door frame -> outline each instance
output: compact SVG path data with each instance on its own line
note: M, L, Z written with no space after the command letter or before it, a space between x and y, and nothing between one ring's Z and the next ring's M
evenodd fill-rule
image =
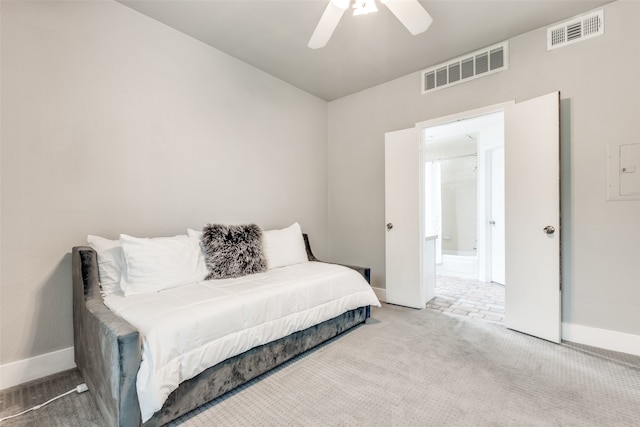
M421 155L420 164L420 196L423 197L424 191L424 170L425 148L425 143L423 139L424 130L432 127L459 122L481 116L497 113L504 113L507 107L516 104L514 100L469 110L432 119L416 123L416 128L418 128L420 137L420 151ZM477 238L478 239L477 246L485 255L485 261L479 263L479 275L480 279L486 279L488 274L488 268L487 264L490 260L487 259L489 246L488 238L485 234L479 232ZM485 223L489 221L487 209L485 205L485 209L478 210L478 224ZM420 219L422 227L424 228L424 202L421 200L421 206ZM479 163L485 161L485 155L478 152L478 159Z
M485 281L505 285L505 268L504 264L505 260L505 226L504 222L505 218L504 207L504 182L505 178L504 157L504 142L503 145L498 147L494 147L487 150L485 158L488 187L486 190L485 211L487 216L487 220L493 220L495 217L493 208L494 208L496 194L495 169L495 155L498 150L502 150L502 174L501 181L497 184L502 184L502 206L503 210L502 215L502 237L501 242L495 242L495 222L486 232L486 249L487 255L485 265L486 270ZM496 281L495 263L496 243L501 243L501 252L502 264L500 281Z
M509 101L500 103L478 108L444 116L416 123L416 125L421 131L426 128L464 120L493 113L503 112L508 106L515 104L515 101Z

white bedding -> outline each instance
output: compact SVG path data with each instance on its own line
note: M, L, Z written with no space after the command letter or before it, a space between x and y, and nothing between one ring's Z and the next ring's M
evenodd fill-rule
M266 272L238 278L204 281L149 294L125 296L121 293L105 295L105 305L140 331L143 344L141 365L137 379L137 388L143 423L161 408L168 395L183 381L193 377L209 367L252 348L275 340L335 317L349 310L368 305L381 306L370 286L357 271L328 263L310 262L270 270Z

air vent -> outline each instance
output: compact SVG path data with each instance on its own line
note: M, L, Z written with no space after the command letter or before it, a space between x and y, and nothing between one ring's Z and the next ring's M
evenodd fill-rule
M459 57L445 63L431 67L421 72L422 80L422 94L468 81L500 71L508 68L508 42L505 42Z
M547 29L547 49L551 50L604 34L604 12L602 9L591 13L577 17L554 26Z

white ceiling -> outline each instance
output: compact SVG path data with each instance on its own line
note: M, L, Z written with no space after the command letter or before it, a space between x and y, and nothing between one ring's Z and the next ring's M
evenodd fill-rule
M308 49L307 43L329 0L117 0L121 3L260 69L322 99L330 101L411 73L510 38L522 33L570 18L613 1L606 0L419 0L435 21L426 32L413 37L386 8L378 2L379 12L355 17L349 12L345 13L327 46L316 50Z

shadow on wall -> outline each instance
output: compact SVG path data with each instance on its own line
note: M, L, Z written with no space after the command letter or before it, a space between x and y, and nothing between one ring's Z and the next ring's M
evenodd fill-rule
M42 284L39 294L34 302L34 321L30 329L32 334L30 348L30 354L34 357L64 349L73 346L72 297L72 286L71 253L67 252L58 262L49 276Z
M571 300L570 296L572 284L573 270L572 231L572 213L571 150L571 99L560 99L560 193L561 227L560 231L561 235L561 303L562 322L571 322L571 313L570 306L566 303Z

